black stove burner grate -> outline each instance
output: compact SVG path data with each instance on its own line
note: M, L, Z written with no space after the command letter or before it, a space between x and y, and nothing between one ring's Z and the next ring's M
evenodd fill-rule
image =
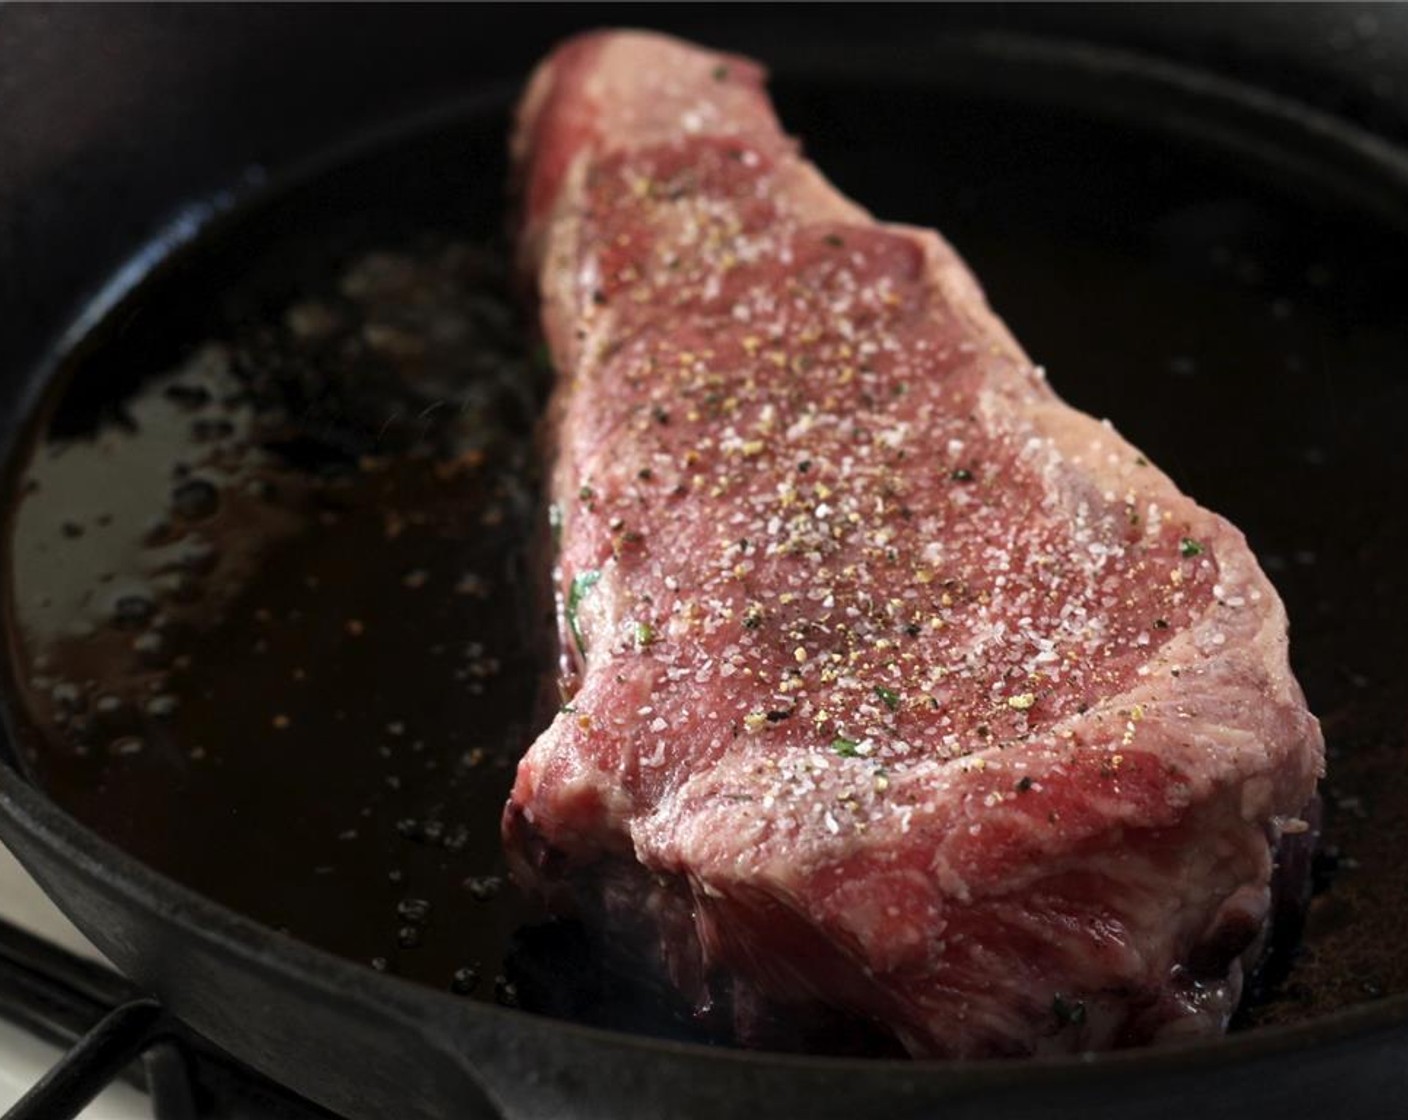
M336 1120L335 1115L293 1094L196 1037L114 972L79 957L0 919L0 1016L46 1041L68 1049L63 1059L0 1120L71 1120L104 1088L119 1078L149 1093L154 1120Z

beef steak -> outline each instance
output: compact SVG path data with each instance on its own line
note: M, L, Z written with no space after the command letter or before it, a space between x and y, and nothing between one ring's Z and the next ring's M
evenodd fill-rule
M522 104L513 146L522 188L521 260L541 292L542 322L559 377L549 417L566 705L523 758L503 825L517 878L561 907L650 930L676 982L701 1005L727 987L743 1028L759 1007L828 1010L876 1025L915 1056L974 1056L1110 1047L1223 1028L1239 996L1242 962L1264 932L1275 843L1312 795L1323 762L1320 732L1288 667L1284 609L1237 529L1188 498L1111 427L1065 405L991 311L965 265L934 231L882 224L834 190L778 127L757 65L649 33L597 33L568 42L538 68Z

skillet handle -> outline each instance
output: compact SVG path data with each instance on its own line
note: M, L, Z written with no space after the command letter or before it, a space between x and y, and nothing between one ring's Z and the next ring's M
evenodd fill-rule
M172 1024L163 1007L153 999L138 999L118 1006L87 1032L0 1120L72 1120L132 1061L170 1035ZM173 1065L164 1043L159 1053L153 1055L149 1070L158 1120L194 1120L195 1114L191 1108L189 1086L175 1092L172 1107L162 1108L162 1094L157 1092L157 1082L181 1080L161 1077L162 1068Z

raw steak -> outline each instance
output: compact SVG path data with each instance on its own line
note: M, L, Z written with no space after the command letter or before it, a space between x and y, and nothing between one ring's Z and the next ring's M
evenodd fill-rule
M522 262L539 284L544 329L560 377L550 414L566 704L521 762L504 825L518 880L560 908L651 931L674 980L701 1005L725 991L745 1033L760 1008L839 1013L877 1026L915 1056L971 1056L1110 1047L1223 1028L1240 994L1242 963L1265 931L1274 847L1312 795L1322 764L1322 737L1288 668L1285 612L1237 529L1189 499L1109 426L1065 405L991 311L964 264L935 232L879 223L835 191L777 126L757 64L646 33L578 37L542 64L523 99L514 147L523 193Z

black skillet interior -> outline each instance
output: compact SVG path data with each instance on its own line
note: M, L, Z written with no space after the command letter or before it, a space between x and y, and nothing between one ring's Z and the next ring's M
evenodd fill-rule
M16 566L67 580L51 592L121 616L76 644L128 648L161 614L192 620L125 668L130 692L51 642L54 664L32 665L42 594L16 596L12 615L32 636L16 650L35 723L18 728L31 774L73 816L180 882L300 939L423 981L612 1025L688 1033L669 1011L642 1025L573 940L512 939L525 916L509 892L497 894L496 809L531 712L532 606L521 571L531 489L522 484L533 365L499 303L486 299L459 343L415 349L451 303L503 285L493 262L446 246L492 242L499 219L504 113L518 70L554 36L504 23L502 56L468 81L444 45L452 31L481 53L482 21L375 12L339 31L303 12L277 30L266 13L163 16L152 10L112 23L105 48L57 16L8 18L32 36L68 33L97 70L139 57L152 79L129 96L157 133L180 133L182 113L150 96L207 81L249 91L250 102L210 108L245 144L238 159L207 136L163 178L149 163L115 206L138 224L80 247L59 234L45 272L26 240L58 220L57 200L20 181L30 225L12 227L10 253L38 276L31 292L3 292L11 309L30 301L30 341L10 339L8 393L17 400L39 342L165 212L243 184L252 201L217 219L55 358L72 385L50 428L67 441L104 423L118 445L126 419L164 429L161 463L137 469L118 514L91 480L112 487L111 459L66 452L67 481L42 482L17 522ZM1193 494L1242 525L1289 604L1297 669L1332 745L1326 836L1340 867L1312 911L1306 952L1252 1018L1294 1021L1408 987L1408 968L1389 936L1408 904L1394 856L1408 821L1408 792L1399 773L1403 707L1388 688L1404 653L1397 562L1408 531L1392 504L1406 471L1400 458L1407 187L1395 155L1214 87L1163 82L1129 57L1054 51L1039 35L1059 26L1144 47L1158 39L1132 15L1017 11L890 17L866 29L784 32L766 12L713 35L696 12L675 16L685 31L774 60L780 114L839 185L884 217L940 225L975 267L993 302L1071 403L1109 416ZM238 388L273 410L260 463L220 459L218 513L189 468L249 417L159 384L139 410L132 396L214 338L228 342ZM259 43L267 78L286 73L295 42L317 44L300 63L336 85L358 57L385 100L315 93L282 121L237 67ZM1175 47L1214 55L1226 35L1246 73L1268 68L1237 23L1189 21ZM445 378L472 365L487 336L496 358L477 374L497 391L463 400ZM411 121L328 159L303 158L389 115ZM1342 26L1370 58L1386 28L1353 11ZM209 63L205 78L143 52L179 43ZM60 168L77 177L114 125L88 106L93 143ZM174 565L156 588L128 579L156 548ZM322 307L342 320L301 345L294 336ZM374 387L318 388L349 361ZM467 441L486 461L468 473L445 468ZM987 22L1001 34L949 39L931 32ZM258 563L229 557L262 531L269 541ZM417 82L396 46L428 51ZM1306 29L1341 33L1324 10L1310 9ZM1347 82L1334 107L1367 119ZM1396 121L1384 96L1372 111L1381 133ZM387 507L424 515L393 533ZM1296 57L1304 72L1322 65L1318 45ZM59 198L91 190L58 176ZM116 159L143 162L116 134ZM497 418L492 441L473 421ZM172 985L149 960L138 970Z

